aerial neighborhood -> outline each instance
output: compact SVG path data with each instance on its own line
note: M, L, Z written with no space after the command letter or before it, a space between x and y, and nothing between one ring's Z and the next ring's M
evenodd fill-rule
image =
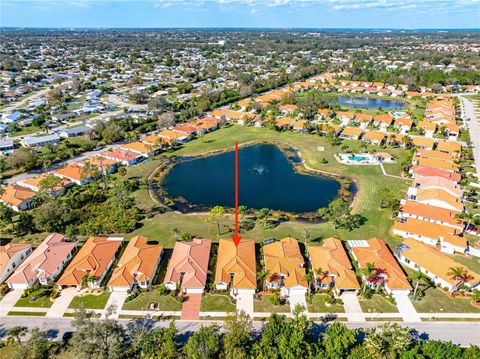
M345 323L374 336L376 328L402 330L394 321L413 327L422 324L456 325L475 330L480 319L480 110L479 35L434 32L416 33L359 32L355 39L347 32L268 31L120 30L116 31L30 30L4 30L1 47L9 61L0 66L0 314L11 329L10 320L63 321L105 323L152 319L162 324L156 330L168 337L176 321L194 326L183 352L207 329L228 341L218 328L244 321L251 327L272 325L280 319L285 329L304 320L324 323L328 328ZM268 357L258 354L264 338L249 348L251 357ZM465 347L480 341L443 337ZM378 352L370 347L373 357L401 357ZM202 325L207 321L220 322L219 327ZM223 357L216 354L188 358ZM146 41L139 47L137 37Z

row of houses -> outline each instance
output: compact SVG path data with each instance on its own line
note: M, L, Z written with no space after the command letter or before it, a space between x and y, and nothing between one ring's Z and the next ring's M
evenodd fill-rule
M10 185L5 186L4 191L0 196L0 201L17 212L30 209L37 197L39 192L46 192L51 195L57 196L62 194L65 189L74 185L86 185L100 176L111 174L120 166L132 166L159 153L162 149L175 143L184 143L197 136L216 130L220 127L222 120L211 117L206 117L187 123L177 125L170 129L165 130L144 137L139 140L108 149L98 154L83 160L68 164L62 167L37 176L26 179ZM62 180L56 182L54 187L47 187L52 178L58 178Z

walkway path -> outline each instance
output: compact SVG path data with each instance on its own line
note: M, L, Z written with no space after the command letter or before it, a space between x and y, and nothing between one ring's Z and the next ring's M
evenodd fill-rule
M11 310L15 305L19 299L20 299L23 292L23 289L14 289L7 293L0 302L0 316L6 316Z
M66 288L61 291L60 296L55 299L52 305L46 313L46 317L62 317L67 310L73 298L78 294L78 290L75 288Z
M306 300L305 293L301 292L302 293L291 293L289 297L289 301L291 313L293 314L298 304L304 308L304 313L306 314L308 313Z
M384 168L383 163L380 162L380 166L382 171L385 176L399 179L404 180L413 180L410 178L404 177L393 175L391 175L387 173L386 172Z
M113 291L110 296L108 300L104 310L101 316L103 318L105 318L110 308L112 309L112 311L109 317L113 319L117 319L118 318L126 298L128 296L128 292L124 291Z
M358 298L355 292L344 292L341 296L342 302L343 300L345 312L347 316L347 320L350 322L365 322L365 317L358 300Z
M394 294L393 297L395 299L397 307L405 323L406 322L421 322L421 320L420 316L415 309L408 296L409 295L398 295Z
M185 300L182 306L182 309L181 320L199 320L199 315L201 306L202 294L198 293L199 294L190 294L186 295Z
M243 311L252 318L254 317L254 299L253 301L254 294L246 293L241 293L243 294L238 294L236 298L236 311L238 312Z

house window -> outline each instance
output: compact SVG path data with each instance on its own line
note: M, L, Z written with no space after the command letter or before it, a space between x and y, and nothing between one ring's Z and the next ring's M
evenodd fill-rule
M406 258L403 260L407 263L408 263L412 262L407 258Z
M420 266L416 264L414 266L416 269L420 269Z

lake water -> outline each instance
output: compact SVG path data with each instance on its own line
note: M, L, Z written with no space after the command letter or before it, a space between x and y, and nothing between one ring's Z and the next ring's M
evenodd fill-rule
M393 109L405 109L405 103L401 101L386 99L375 98L352 96L340 95L337 96L338 100L338 104L341 106L359 108L377 109L380 108L388 110Z
M340 186L339 182L329 177L304 175L295 172L291 163L280 149L273 145L262 144L239 149L239 203L253 209L267 208L295 213L313 212L319 208L324 207L337 196ZM234 207L234 151L176 164L166 176L163 183L163 187L171 198L182 197L192 204L202 207L211 207L217 205L229 207Z

